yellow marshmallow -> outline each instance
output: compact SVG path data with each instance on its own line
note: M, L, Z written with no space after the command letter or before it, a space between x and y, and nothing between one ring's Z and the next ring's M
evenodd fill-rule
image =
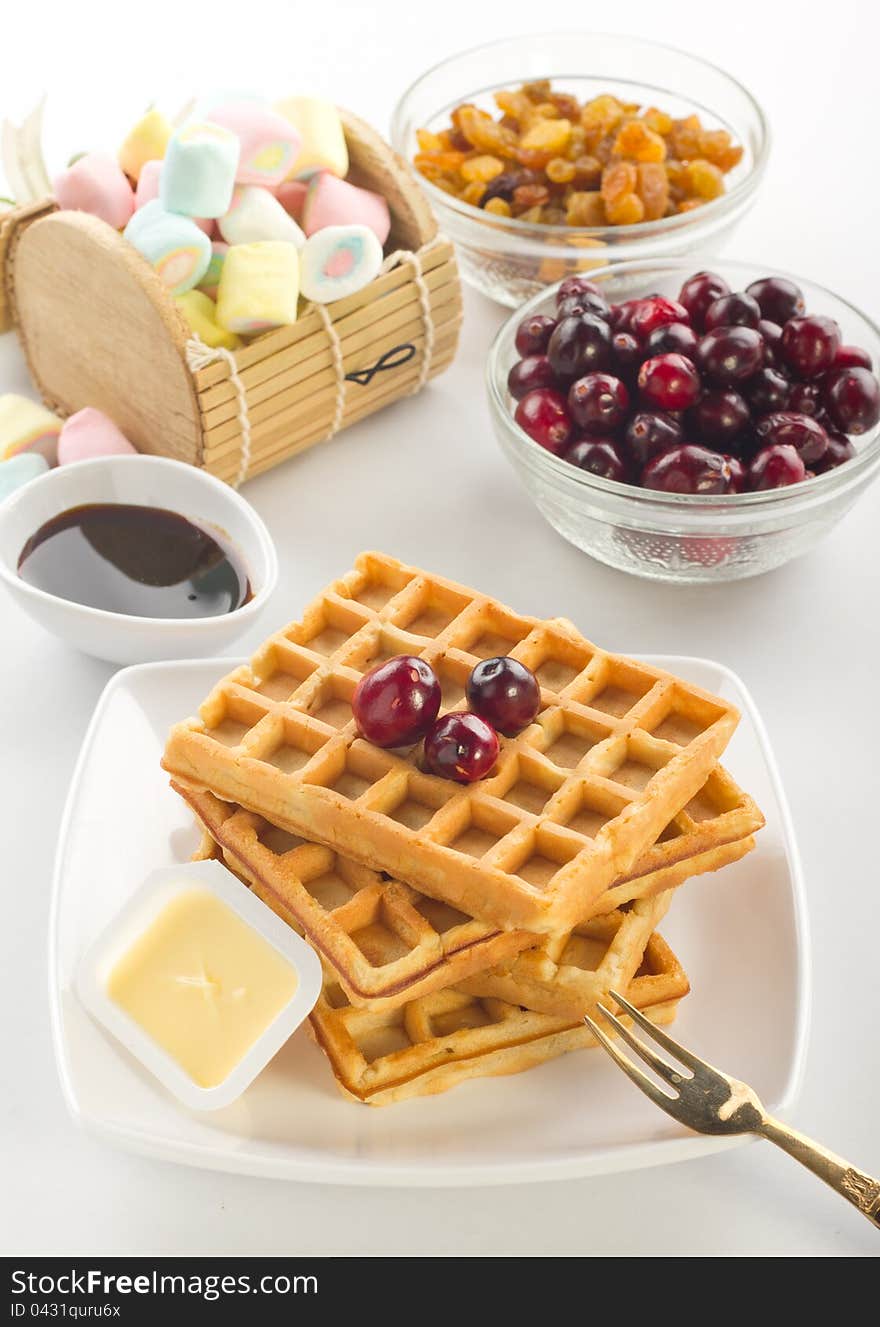
M208 295L192 288L176 297L175 302L181 310L191 329L207 346L234 349L240 345L240 338L232 332L226 330L217 323L215 303Z
M299 290L299 255L295 245L282 241L258 241L247 244L232 245L227 253L220 277L217 302L217 321L227 330L243 334L253 334L296 322Z
M287 178L305 178L321 170L326 170L343 179L348 172L349 158L343 127L337 108L329 101L312 97L292 97L278 103L274 109L292 123L301 135L301 147Z
M0 396L0 460L6 460L24 451L33 451L43 455L51 466L57 463L57 443L62 427L61 419L41 405L27 398L10 393Z
M167 118L160 112L154 109L149 111L133 127L120 148L118 155L119 163L125 173L136 182L144 165L151 160L158 160L164 158L168 143L173 131L173 127Z

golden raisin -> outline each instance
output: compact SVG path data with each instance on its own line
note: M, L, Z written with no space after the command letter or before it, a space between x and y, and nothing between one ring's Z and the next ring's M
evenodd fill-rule
M468 182L480 181L487 182L502 172L504 168L504 162L496 157L485 155L479 155L464 161L461 166L461 175Z
M699 143L701 128L699 119L695 114L675 121L669 136L672 154L681 160L687 161L699 155Z
M474 206L479 205L485 193L485 186L482 181L476 180L469 183L458 196L464 201Z
M516 146L516 138L512 131L505 129L494 121L488 114L470 106L459 107L459 119L458 126L472 147L491 155L500 154L503 158Z
M544 79L528 82L523 84L521 90L526 97L535 102L545 101L551 93L551 85L550 80Z
M522 92L511 90L507 91L500 91L494 94L494 99L499 109L512 119L516 121L522 121L530 115L532 106L529 100Z
M654 107L649 107L643 114L642 118L647 126L652 130L664 137L670 133L673 125L673 119L669 114Z
M598 130L603 134L608 133L617 127L623 116L623 107L616 97L609 94L605 94L595 98L584 105L581 114L581 123L586 130Z
M645 210L642 201L635 192L616 196L612 201L606 201L606 213L609 222L614 225L624 225L635 224L644 220Z
M548 179L555 184L565 184L574 179L576 172L575 163L560 157L553 157L547 164L545 169Z
M565 119L551 120L536 120L523 135L518 146L517 157L524 164L531 166L546 166L547 162L565 151L571 135L571 123Z
M493 197L486 202L483 210L492 214L507 217L511 217L511 209L510 205L505 199L498 197Z
M616 155L626 157L636 162L662 162L666 155L666 146L662 136L650 129L643 121L633 120L623 125L615 141L613 150Z
M700 156L719 168L724 174L740 162L743 154L743 148L738 145L733 145L727 131L721 130L702 131L699 136L699 150Z
M637 184L637 174L635 166L631 162L620 161L606 168L603 172L601 186L601 193L606 205L625 195L633 194Z
M568 196L566 211L566 223L570 226L603 226L606 222L606 214L605 207L601 194L597 191L581 191L572 193Z
M724 190L723 174L718 167L705 160L697 159L689 163L686 169L686 177L690 194L705 200L713 199L719 196Z
M585 155L577 158L574 163L575 172L574 181L577 188L581 190L592 190L600 187L602 174L602 164L597 157Z
M443 151L444 147L443 141L439 135L425 129L418 129L416 134L418 146L421 153L427 153Z
M665 214L669 199L669 183L666 171L662 163L640 163L637 168L637 193L642 202L644 210L644 219L649 221L658 219Z
M527 209L545 204L549 199L549 191L546 186L525 184L514 188L512 200L514 213L519 209Z

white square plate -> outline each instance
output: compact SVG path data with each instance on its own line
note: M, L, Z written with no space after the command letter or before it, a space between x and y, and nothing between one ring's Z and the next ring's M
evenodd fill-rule
M169 726L195 710L202 697L235 661L201 660L135 666L115 674L99 701L74 775L59 837L50 925L50 996L55 1048L67 1107L85 1128L127 1149L170 1160L217 1169L321 1183L436 1186L509 1183L573 1177L663 1163L716 1151L741 1141L691 1135L650 1104L599 1050L572 1054L522 1074L462 1084L447 1094L373 1109L341 1099L323 1055L301 1028L237 1103L209 1115L188 1112L90 1018L75 996L74 978L81 956L146 875L156 867L187 860L198 842L190 813L170 790L159 762ZM693 987L672 1030L684 1043L755 1087L772 1113L785 1113L796 1098L804 1056L809 1008L809 976L804 893L789 814L764 727L742 682L722 665L691 657L646 658L734 701L744 716L724 759L736 779L753 795L768 818L753 854L722 872L684 885L661 929L688 971Z

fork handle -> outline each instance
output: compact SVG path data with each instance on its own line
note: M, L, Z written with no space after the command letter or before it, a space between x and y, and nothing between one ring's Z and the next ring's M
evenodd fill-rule
M756 1132L778 1146L810 1170L860 1211L880 1231L880 1181L851 1166L842 1158L772 1116L765 1116Z

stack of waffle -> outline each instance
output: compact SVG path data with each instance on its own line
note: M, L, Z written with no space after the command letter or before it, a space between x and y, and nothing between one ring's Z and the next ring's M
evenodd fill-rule
M217 856L322 954L326 980L310 1026L345 1095L374 1105L445 1090L464 1078L519 1071L566 1051L593 1043L582 1017L615 988L658 1022L670 1022L689 985L681 965L656 930L679 884L747 854L763 818L754 803L717 763L739 718L729 703L669 674L592 646L568 621L521 617L483 595L378 554L365 554L294 623L268 639L250 662L220 681L194 718L171 730L163 763L205 831L200 856ZM541 683L541 708L534 724L503 745L495 770L481 782L463 787L424 773L413 751L382 751L359 738L351 714L351 697L364 672L399 653L423 656L435 668L444 693L441 712L462 707L466 678L479 659L508 653L530 667Z

